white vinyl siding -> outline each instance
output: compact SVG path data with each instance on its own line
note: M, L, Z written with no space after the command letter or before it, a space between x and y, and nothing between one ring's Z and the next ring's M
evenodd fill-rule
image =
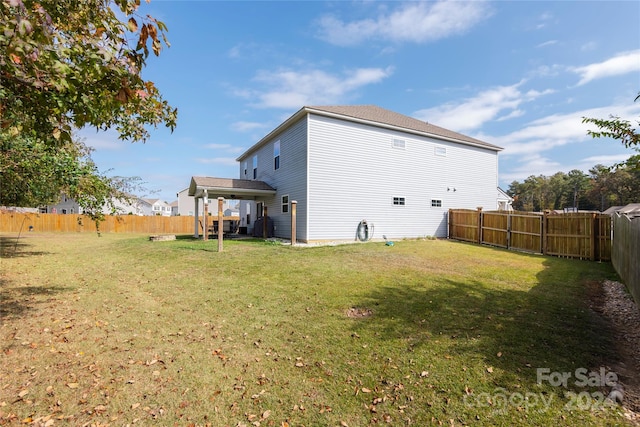
M282 213L282 195L288 195L289 201L294 200L298 201L296 210L297 220L296 229L297 239L303 241L307 240L307 162L307 155L306 142L307 134L306 119L302 119L263 144L254 151L246 153L244 157L250 159L255 155L258 160L258 171L256 179L265 182L277 190L276 197L260 199L268 209L268 214L274 222L276 237L290 238L291 220L289 212ZM271 167L265 168L259 165L274 165L274 144L276 140L280 142L279 168L277 172Z
M375 226L375 239L384 235L395 238L425 236L446 236L447 208L494 208L497 182L497 151L474 147L321 116L311 115L309 119L309 215L309 240L353 239L359 222L364 219ZM402 197L412 202L410 208L400 209L389 201L398 196L398 189L402 189ZM442 207L436 210L431 207L431 199L442 199ZM405 150L394 149L393 140L404 140ZM435 157L436 147L444 147L447 155ZM447 193L447 187L455 187L458 191Z

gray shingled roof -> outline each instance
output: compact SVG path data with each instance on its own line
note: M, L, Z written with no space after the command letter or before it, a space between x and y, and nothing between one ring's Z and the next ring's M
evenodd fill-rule
M497 150L501 150L502 148L485 142L429 123L373 105L356 105L352 106L309 106L304 108L308 111L313 110L335 114L356 119L369 121L401 128L411 131L420 132L481 146Z
M252 191L261 192L275 192L275 189L263 181L259 181L242 179L220 178L216 177L209 177L193 176L190 185L188 194L191 196L195 195L197 188L215 189L224 190Z

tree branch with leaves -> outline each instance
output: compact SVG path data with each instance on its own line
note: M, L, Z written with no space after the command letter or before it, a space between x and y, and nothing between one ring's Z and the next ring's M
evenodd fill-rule
M115 127L123 140L146 141L149 136L146 125L158 126L163 123L173 130L176 124L177 111L164 100L153 82L144 80L140 75L151 49L157 56L166 42L166 25L152 17L138 15L140 0L40 0L1 0L0 29L0 129L13 135L26 133L46 141L69 140L74 129L90 126L100 129ZM121 21L116 14L117 8L127 17Z
M622 119L617 116L612 115L607 119L589 118L583 117L582 122L595 124L600 130L595 131L589 130L586 132L594 138L610 138L620 140L625 147L640 151L640 130L633 125L631 121ZM640 169L640 155L635 155L630 157L627 161L617 166L624 165L627 167L638 170ZM640 92L634 101L640 100ZM636 122L640 126L640 120Z

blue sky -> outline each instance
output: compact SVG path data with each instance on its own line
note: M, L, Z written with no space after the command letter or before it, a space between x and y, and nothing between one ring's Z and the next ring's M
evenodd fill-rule
M171 46L149 60L143 76L155 82L167 100L179 110L178 126L172 134L165 128L154 130L147 144L120 142L114 132L81 131L88 145L96 148L92 156L101 170L113 175L141 177L149 192L143 195L174 201L177 192L187 187L192 176L238 177L239 168L234 159L304 105L352 105L373 104L477 138L504 148L499 157L499 185L506 190L513 180L523 181L528 176L580 169L585 171L597 164L612 165L634 153L617 141L591 138L581 117L607 118L611 113L636 123L640 115L640 102L633 102L640 89L640 1L472 1L405 2L401 1L202 1L154 0L142 4L140 12L156 17L168 26Z

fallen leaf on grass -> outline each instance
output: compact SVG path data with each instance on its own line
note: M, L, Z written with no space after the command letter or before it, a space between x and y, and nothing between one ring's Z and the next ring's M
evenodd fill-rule
M491 367L489 367L486 369L488 373L493 373L493 368Z
M364 393L371 393L371 390L367 388L363 388L360 390Z
M77 383L67 383L66 386L72 389L75 389L79 387L79 384Z
M267 411L263 412L261 419L264 420L268 418L271 414L271 411L269 410L265 410Z
M22 398L29 393L29 390L27 389L20 391L18 394L19 397Z

